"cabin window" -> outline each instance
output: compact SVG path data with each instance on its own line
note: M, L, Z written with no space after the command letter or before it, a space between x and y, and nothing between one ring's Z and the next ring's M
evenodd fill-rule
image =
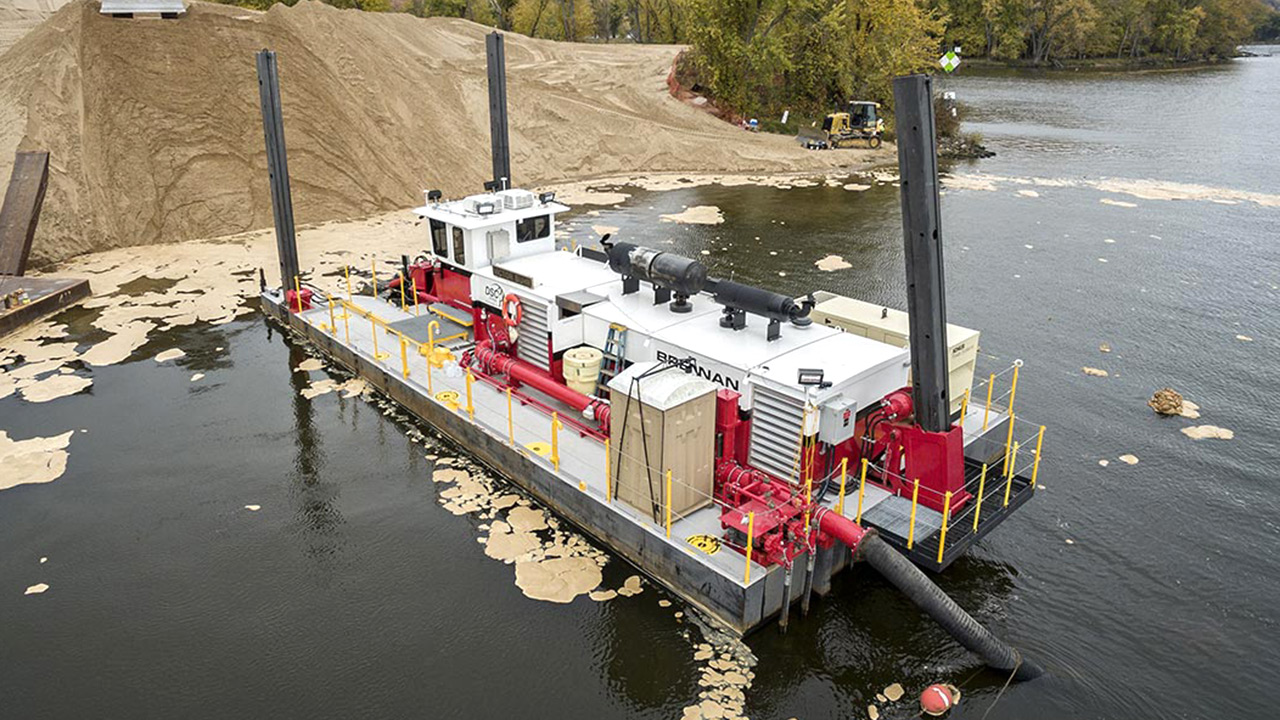
M453 259L456 263L464 265L466 264L464 232L460 227L452 227L453 247Z
M548 237L550 234L550 215L541 215L521 220L517 222L517 242L522 243L534 240Z
M429 219L430 231L432 242L432 246L434 254L439 257L448 257L448 247L445 222L434 219Z

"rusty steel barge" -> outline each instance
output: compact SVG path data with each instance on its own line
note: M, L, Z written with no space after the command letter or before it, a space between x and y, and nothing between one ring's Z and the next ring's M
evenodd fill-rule
M556 244L556 216L569 210L550 193L537 194L510 186L502 35L488 39L493 178L481 194L450 200L431 190L420 208L423 254L400 259L398 275L362 294L327 295L306 283L298 267L274 53L260 52L258 66L283 286L262 288L263 311L460 445L586 533L716 619L744 634L776 619L784 630L795 604L806 613L812 596L829 594L833 575L860 559L873 566L992 667L1029 679L1041 670L990 633L930 582L920 568L940 572L1034 496L1044 428L1019 421L1011 410L1017 367L1003 401L991 398L996 375L973 387L979 333L946 323L930 81L921 75L895 80L909 301L907 314L825 292L794 298L712 276L698 260L605 238L600 247L569 250Z

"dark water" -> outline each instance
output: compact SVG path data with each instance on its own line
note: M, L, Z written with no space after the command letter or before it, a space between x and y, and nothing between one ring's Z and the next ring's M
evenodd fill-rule
M0 426L17 439L77 429L66 474L54 483L0 492L0 717L590 717L672 718L696 698L695 629L676 621L653 586L636 598L557 605L529 600L513 585L513 569L483 556L477 518L455 517L439 507L423 447L407 437L412 426L364 400L298 396L305 375L289 372L305 355L257 320L177 331L139 351L136 362L95 370L92 391L39 406L0 400ZM1004 678L986 672L869 570L847 574L786 637L767 629L747 639L759 660L747 707L752 718L862 718L876 691L897 680L913 692L932 680L964 684L965 699L953 718L1269 717L1280 660L1275 596L1280 590L1280 421L1276 420L1280 265L1276 206L1140 199L1084 187L1038 187L1035 199L1004 182L994 191L950 191L943 199L951 320L982 329L987 369L1025 360L1017 401L1026 416L1048 424L1043 493L938 581L964 606L1050 667L1049 677L1000 692ZM947 81L970 104L996 157L958 171L1079 181L1105 176L1179 182L1265 193L1279 193L1280 56L1188 73L963 77ZM881 184L861 194L836 188L711 187L635 195L624 207L577 220L581 239L591 223L621 226L620 236L704 256L714 273L792 293L821 287L892 305L905 302L896 188ZM1144 403L1152 391L1169 384L1203 406L1200 421L1157 419ZM655 215L702 203L720 206L728 221L719 227L654 224ZM1199 422L1231 428L1236 439L1192 441L1177 430ZM852 269L822 274L812 263L829 252L848 259ZM176 344L188 357L159 367L149 357ZM633 571L615 558L605 570L613 588ZM43 596L24 597L21 590L39 581L52 586ZM1111 378L1084 377L1081 366L1106 368ZM1099 203L1104 196L1138 205L1128 209ZM1142 459L1133 467L1115 461L1124 452ZM885 716L915 717L907 703Z

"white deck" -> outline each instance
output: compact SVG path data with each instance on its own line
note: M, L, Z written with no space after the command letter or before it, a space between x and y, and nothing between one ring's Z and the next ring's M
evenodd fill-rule
M299 315L304 321L329 333L369 361L377 362L393 373L404 372L398 337L387 329L377 329L378 358L374 353L374 327L370 320L350 312L344 323L341 308L337 308L336 332L326 329L330 321L328 306L318 306ZM560 469L553 474L599 503L606 504L605 452L602 443L565 425L558 434ZM684 541L697 533L720 536L719 509L711 505L684 517L674 517L669 542L681 549L696 561L744 587L745 557L726 547L710 556ZM466 415L466 378L455 362L429 371L426 359L411 346L406 349L410 372L406 382L436 403L438 395L447 389L459 393L459 413ZM551 418L535 406L521 404L517 397L512 404L511 418L515 444L521 452L551 469L551 459L537 456L527 445L551 442ZM496 438L508 442L508 406L506 393L477 379L473 384L474 423ZM386 324L417 316L414 308L406 312L380 299L356 295L351 302L365 311L371 311ZM884 514L897 514L899 504L911 505L909 499L895 497L869 483L863 502L864 521L870 518L878 506L887 503ZM658 538L666 537L665 526L625 503L614 501L608 507ZM921 541L941 524L937 513L921 506L918 513L916 538ZM850 472L843 515L853 519L857 509L857 476ZM751 584L763 581L767 573L780 568L766 568L753 562ZM834 510L839 494L833 489L822 504Z

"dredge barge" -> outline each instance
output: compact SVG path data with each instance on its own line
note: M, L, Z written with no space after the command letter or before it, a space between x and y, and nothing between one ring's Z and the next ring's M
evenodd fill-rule
M794 603L807 612L812 595L828 594L832 577L859 558L869 562L992 666L1028 678L1040 671L953 604L916 567L940 572L1033 496L1044 429L1022 422L991 396L994 374L973 391L978 332L946 324L928 79L916 76L898 81L902 178L911 313L905 313L824 292L797 299L711 276L699 261L605 238L600 247L569 250L557 244L556 217L570 209L553 197L509 187L501 35L489 37L491 112L495 180L480 194L448 201L432 190L418 209L424 252L367 294L327 295L301 280L294 244L274 53L259 54L259 71L284 288L262 288L263 310L463 447L589 535L728 626L744 634L776 618L785 629Z

